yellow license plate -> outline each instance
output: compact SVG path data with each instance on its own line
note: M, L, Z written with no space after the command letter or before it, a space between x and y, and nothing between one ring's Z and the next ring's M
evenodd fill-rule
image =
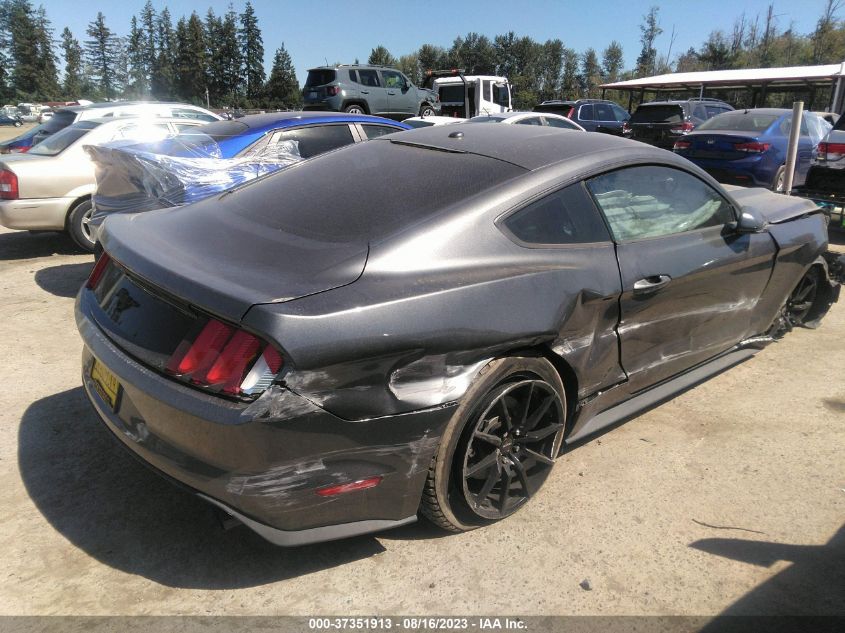
M113 373L95 359L91 369L90 375L95 388L104 401L114 410L116 406L120 387L120 383Z

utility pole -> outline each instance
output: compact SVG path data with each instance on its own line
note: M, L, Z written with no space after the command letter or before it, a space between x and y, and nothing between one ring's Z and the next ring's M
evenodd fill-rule
M210 109L209 95L209 91L208 87L206 87L205 92L207 109Z

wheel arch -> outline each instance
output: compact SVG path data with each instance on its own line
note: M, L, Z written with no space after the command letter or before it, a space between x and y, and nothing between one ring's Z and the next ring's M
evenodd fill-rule
M65 214L65 219L64 223L66 232L69 228L70 218L75 208L81 204L92 199L92 193L88 193L83 195L76 197L73 202L69 205L67 210Z

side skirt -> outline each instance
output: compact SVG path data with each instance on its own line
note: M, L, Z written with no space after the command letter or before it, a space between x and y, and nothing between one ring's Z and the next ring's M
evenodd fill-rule
M581 442L613 426L623 423L645 411L665 402L705 381L713 376L750 358L756 353L757 349L746 348L732 350L690 370L599 413L583 422L580 419L572 434L563 441L568 446Z

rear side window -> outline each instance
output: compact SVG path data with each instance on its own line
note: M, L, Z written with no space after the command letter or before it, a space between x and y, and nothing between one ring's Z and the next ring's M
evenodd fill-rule
M382 125L363 124L362 126L368 139L373 139L384 135L393 133L401 130L401 128L396 128L388 126Z
M670 235L710 227L722 226L734 219L732 209L721 195L708 184L683 171L663 166L650 165L626 168L600 175L587 181L587 186L606 217L616 241L623 241Z
M541 126L544 124L539 116L537 117L530 117L526 118L516 121L516 124L523 125L530 125Z
M584 195L580 183L556 192L532 203L507 217L502 224L503 228L520 242L530 245L561 245L609 241L609 235L601 219L584 204Z
M594 107L593 104L588 104L580 106L578 116L579 120L588 121L592 121L596 120L595 117Z
M183 108L174 108L171 115L175 118L183 118L208 122L217 121L218 119L210 115L198 110Z
M683 122L684 114L682 107L676 104L672 105L667 104L663 105L640 105L630 119L630 123L679 123Z
M597 121L615 121L616 119L613 111L609 104L600 103L594 105L595 111L595 117Z
M332 69L316 69L314 70L309 70L305 85L305 87L319 86L331 83L336 79L336 71Z
M359 83L366 86L375 87L379 87L380 83L379 84L378 72L374 70L369 70L361 69L357 72L360 79Z
M573 129L577 130L576 125L567 119L548 116L544 117L546 122L548 126L553 127L567 129Z
M300 156L305 159L321 154L346 145L352 144L354 140L349 126L345 124L337 125L311 126L283 131L279 137L278 141L297 141Z
M630 117L629 113L621 107L614 104L610 104L615 116L617 122L621 122L628 121Z
M349 70L348 73L349 73L349 77L352 82L359 83L358 78L357 71L355 70Z

